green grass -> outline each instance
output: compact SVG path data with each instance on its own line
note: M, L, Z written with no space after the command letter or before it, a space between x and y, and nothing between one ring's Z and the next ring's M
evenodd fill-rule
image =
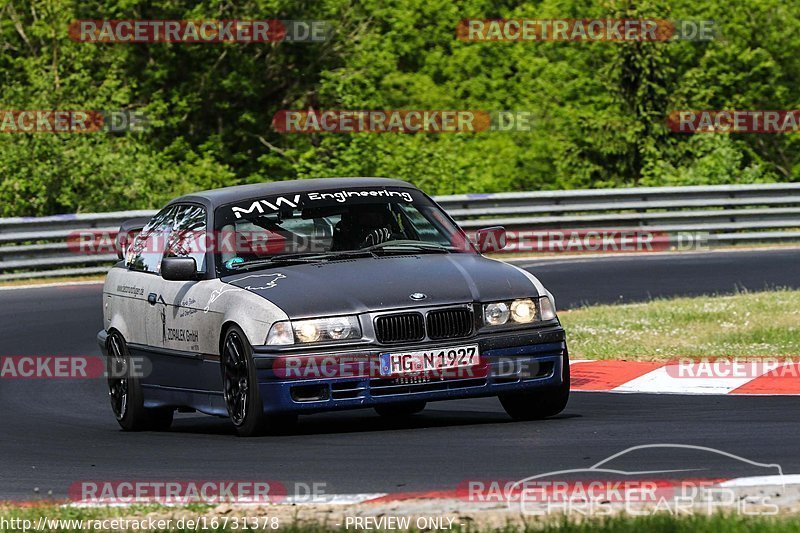
M583 533L606 532L635 533L643 531L658 533L696 532L700 533L735 532L800 532L800 519L796 516L772 517L749 517L719 514L711 516L697 515L677 517L664 513L642 517L619 516L601 519L566 518L537 522L529 519L526 525L508 525L500 530L484 528L479 525L457 530L479 533L493 531L502 531L507 533L526 532L568 532ZM30 508L17 508L0 505L0 532L22 531L20 524L17 528L1 525L10 519L28 519L34 525L42 515L50 519L79 519L88 520L118 517L143 518L151 513L159 517L174 517L178 514L195 517L205 514L210 517L210 508L202 506L191 506L179 509L154 506L144 506L129 508L66 508L52 505ZM278 531L297 533L320 533L331 530L348 531L343 528L330 528L322 523L302 523L282 521ZM80 530L65 528L52 528L45 531L67 532ZM173 528L148 531L195 531L187 528L179 529ZM206 529L206 531L234 531L229 528ZM476 520L480 523L479 513L470 513Z
M635 304L591 306L561 313L560 317L566 329L571 359L624 359L651 360L669 357L698 356L721 356L736 357L759 356L800 356L800 291L781 290L764 292L693 298L661 299Z

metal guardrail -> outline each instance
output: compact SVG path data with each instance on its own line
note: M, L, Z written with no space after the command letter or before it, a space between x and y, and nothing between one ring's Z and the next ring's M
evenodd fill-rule
M709 246L745 243L800 242L800 183L774 184L605 189L452 195L436 197L436 201L468 232L482 227L503 225L515 239L524 232L540 232L589 229L642 230L655 233L661 232L674 236L683 233L703 233ZM87 255L74 253L67 244L67 237L74 232L84 230L106 231L113 236L124 220L154 215L155 211L125 211L119 212L30 217L0 218L0 280L104 273L116 259L115 254Z

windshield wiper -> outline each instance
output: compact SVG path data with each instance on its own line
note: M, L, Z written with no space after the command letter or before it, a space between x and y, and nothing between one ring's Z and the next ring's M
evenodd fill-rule
M253 267L277 265L315 263L320 261L319 254L291 254L287 255L282 255L269 258L259 259L237 263L230 266L229 269L234 270L246 270Z
M358 249L354 250L349 250L337 252L331 252L319 255L318 258L326 260L350 259L354 258L373 257L375 255L370 249Z
M245 270L251 267L294 264L304 264L317 263L332 260L357 258L366 257L374 257L374 252L363 249L337 252L321 253L308 253L279 255L274 257L253 260L235 264L229 268L239 270Z
M395 248L400 251L405 252L410 251L430 253L452 253L452 248L439 244L419 241L400 240L388 241L362 249L370 252L379 250L386 251L391 248Z
M294 264L300 264L317 263L326 261L370 257L375 257L377 251L387 252L392 248L404 253L411 251L418 253L451 253L451 249L442 245L417 241L395 240L397 241L389 241L365 248L353 250L347 250L338 252L293 254L281 255L269 258L258 259L235 264L230 266L230 270L247 270L254 267Z

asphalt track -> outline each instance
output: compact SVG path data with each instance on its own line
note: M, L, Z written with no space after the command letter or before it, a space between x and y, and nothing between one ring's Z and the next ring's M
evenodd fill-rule
M104 383L97 380L1 380L0 385L0 499L30 499L44 496L65 497L71 484L84 480L275 480L290 487L295 483L325 483L327 493L395 492L452 489L465 480L513 480L554 470L586 467L636 444L677 443L716 448L757 462L780 464L784 473L800 473L800 457L796 452L798 397L708 397L574 393L563 415L543 422L512 423L494 398L430 404L424 413L406 422L387 421L366 410L304 416L294 434L256 439L237 439L226 420L196 415L180 415L169 433L122 434L109 411ZM785 250L544 260L520 262L537 275L556 296L560 310L585 303L634 301L657 297L800 286L800 250ZM87 285L0 291L0 355L99 355L93 338L101 326L100 285ZM617 460L620 470L689 470L669 477L728 477L769 474L759 467L716 454L670 448L641 451Z

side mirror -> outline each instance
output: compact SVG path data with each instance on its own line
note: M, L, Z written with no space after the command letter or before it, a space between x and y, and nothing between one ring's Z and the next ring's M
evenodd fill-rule
M196 262L194 258L190 257L166 257L162 259L160 273L162 278L169 281L192 281L197 279L196 266Z
M478 250L482 253L501 251L507 244L506 237L506 232L503 226L496 226L477 230L475 237Z

